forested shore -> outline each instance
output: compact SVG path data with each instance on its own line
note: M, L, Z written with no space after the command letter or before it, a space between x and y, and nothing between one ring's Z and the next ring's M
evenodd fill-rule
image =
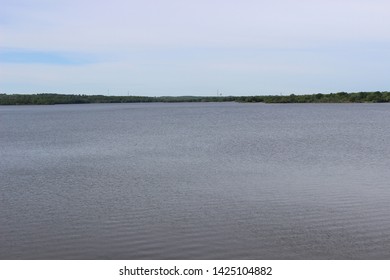
M275 103L379 103L390 102L390 92L386 91L376 91L374 92L356 92L352 93L342 92L326 94L321 93L305 95L294 94L288 95L229 96L163 96L159 97L137 96L110 96L98 95L68 94L43 93L35 94L0 94L0 105L44 105L67 104L102 103L129 103L152 102L252 102Z

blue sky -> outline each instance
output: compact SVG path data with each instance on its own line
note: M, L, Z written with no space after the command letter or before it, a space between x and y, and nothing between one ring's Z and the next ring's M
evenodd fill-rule
M141 95L214 95L218 91L225 95L288 94L348 91L390 90L390 18L388 14L390 2L386 0L275 0L271 1L257 0L144 0L140 1L128 0L95 1L77 0L60 1L54 0L0 0L0 92L13 93L26 93L49 92L84 94Z

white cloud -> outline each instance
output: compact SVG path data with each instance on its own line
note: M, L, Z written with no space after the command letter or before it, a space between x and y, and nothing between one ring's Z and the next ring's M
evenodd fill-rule
M390 37L387 12L390 5L385 1L250 1L201 1L153 1L149 0L137 1L44 1L35 7L20 5L11 9L10 15L17 19L13 27L3 29L6 39L2 44L8 47L22 47L43 48L97 50L115 48L125 48L151 46L254 46L271 47L289 45L303 46L329 42L340 43L350 40L358 41L365 40L385 40L389 42Z

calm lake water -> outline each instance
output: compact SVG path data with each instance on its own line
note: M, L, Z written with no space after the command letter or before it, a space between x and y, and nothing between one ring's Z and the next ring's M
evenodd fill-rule
M106 104L0 107L0 259L390 259L390 104L296 104L180 103L176 104Z

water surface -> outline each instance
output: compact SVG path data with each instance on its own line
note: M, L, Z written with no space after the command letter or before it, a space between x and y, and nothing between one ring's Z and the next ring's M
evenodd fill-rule
M177 104L104 104L0 107L0 259L390 259L390 104L289 104L181 103Z

